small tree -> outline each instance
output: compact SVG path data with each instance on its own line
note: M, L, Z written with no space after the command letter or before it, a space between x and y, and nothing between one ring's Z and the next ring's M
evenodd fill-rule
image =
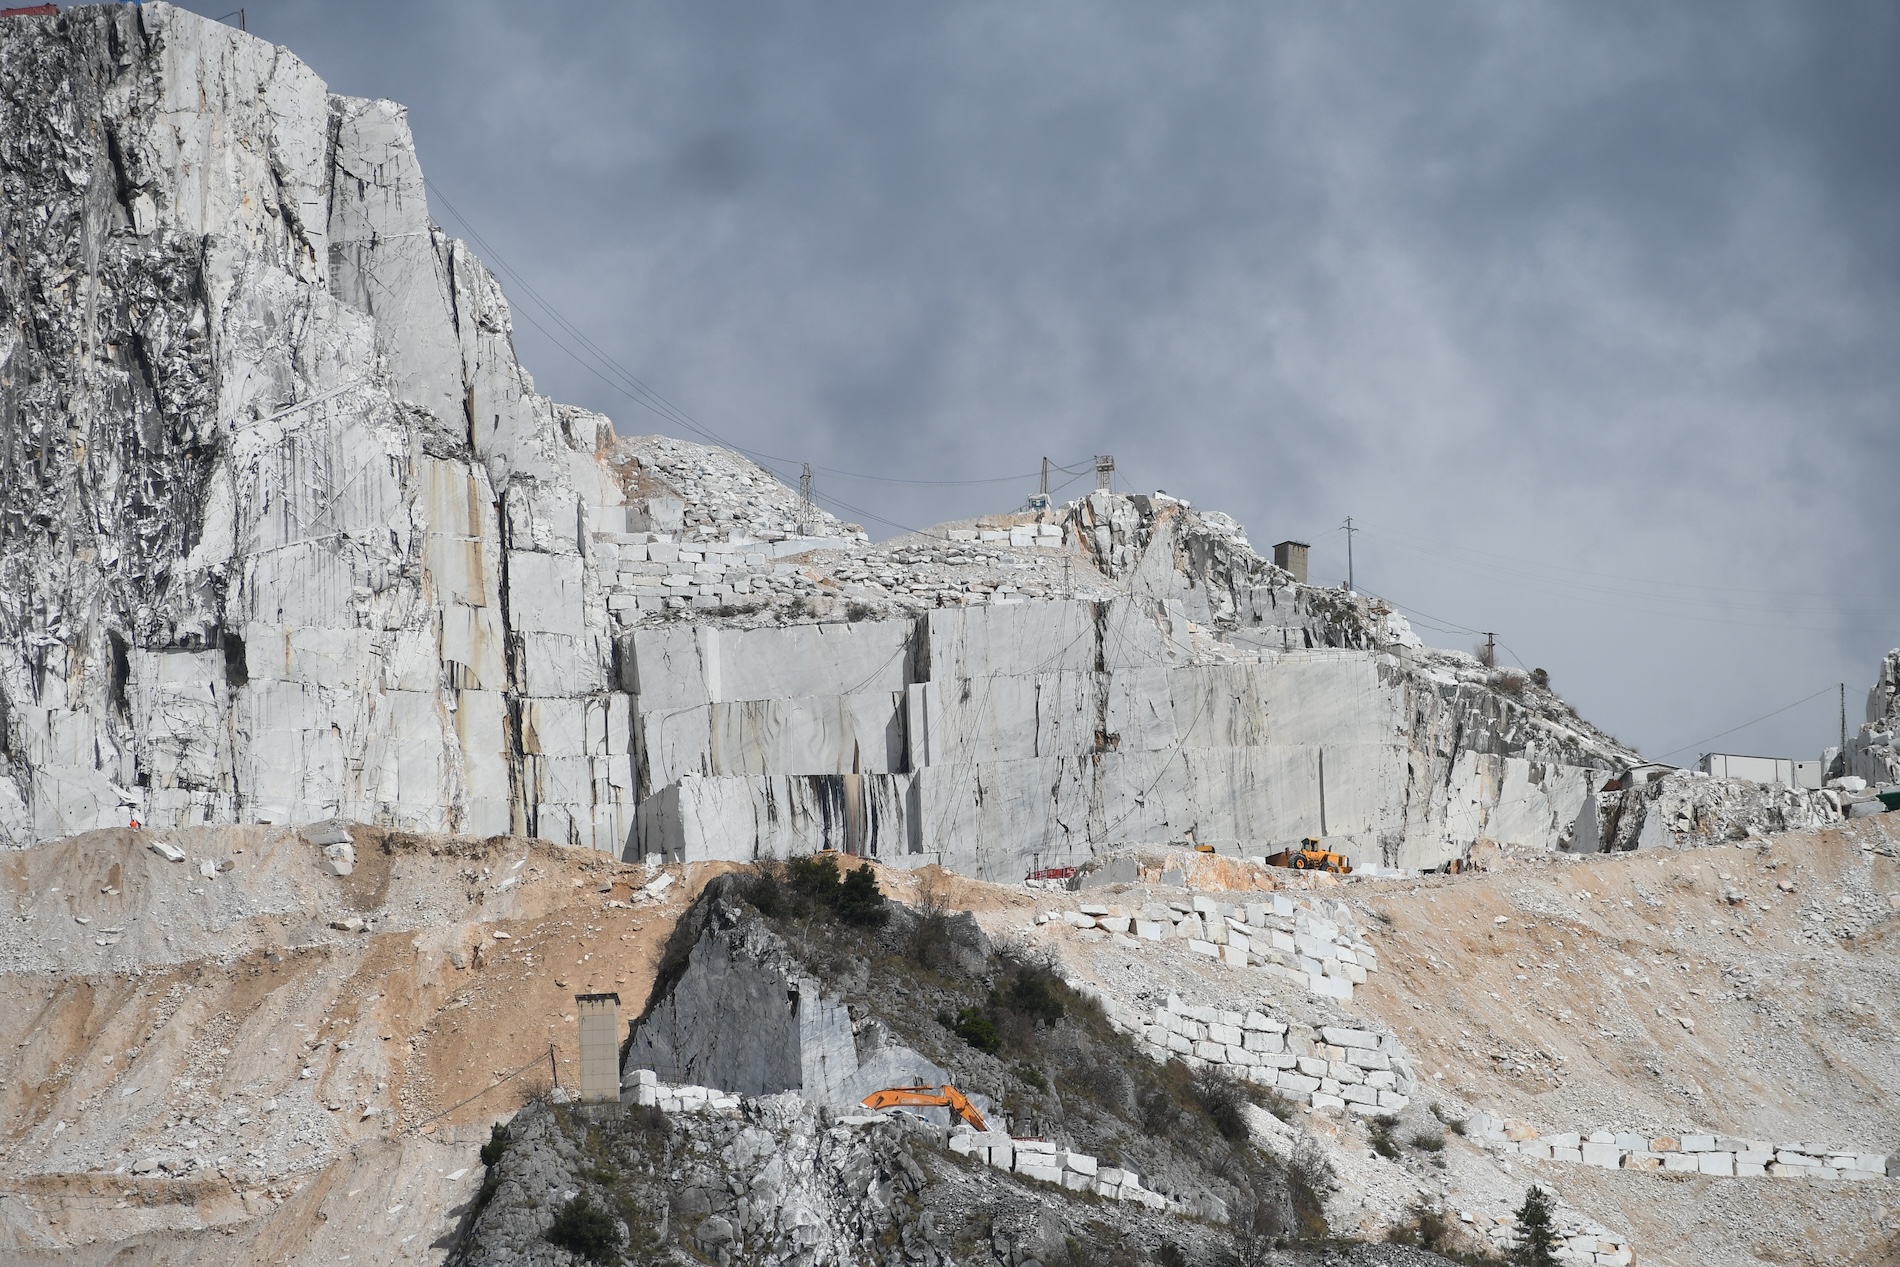
M583 1194L570 1199L560 1208L547 1234L549 1241L593 1262L610 1263L619 1257L618 1249L621 1239L621 1230L617 1220Z
M845 874L833 901L833 906L839 918L847 923L862 926L882 926L889 918L886 900L869 865L861 865Z
M1516 1237L1510 1260L1514 1267L1559 1267L1556 1252L1559 1239L1554 1227L1552 1199L1540 1187L1532 1185L1516 1214Z

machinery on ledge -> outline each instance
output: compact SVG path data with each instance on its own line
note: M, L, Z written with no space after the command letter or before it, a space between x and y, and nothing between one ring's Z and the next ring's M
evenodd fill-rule
M1266 859L1270 864L1299 870L1324 871L1339 874L1349 874L1353 869L1345 855L1326 848L1320 837L1306 837L1299 850L1284 850Z
M904 1107L948 1107L976 1131L983 1132L988 1130L986 1120L965 1095L953 1086L947 1084L934 1088L926 1085L890 1088L874 1091L860 1102L871 1110Z

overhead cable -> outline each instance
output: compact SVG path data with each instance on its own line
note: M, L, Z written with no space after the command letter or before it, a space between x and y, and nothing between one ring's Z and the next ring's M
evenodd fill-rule
M1700 751L1702 745L1749 728L1759 723L1776 717L1825 694L1831 694L1837 690L1837 685L1831 684L1818 691L1772 712L1719 733L1667 751L1660 755L1664 757L1691 750Z
M800 465L802 460L754 450L730 441L671 402L595 344L582 329L570 321L489 243L435 182L425 178L425 187L454 216L481 250L483 261L492 264L511 279L515 287L607 370L622 381L609 377L526 312L520 314L534 327L597 378L639 406L706 439L758 460ZM912 486L972 486L1011 483L1039 477L1040 470L1011 475L970 479L914 479L856 472L816 465L814 469L842 478ZM1050 463L1051 467L1069 473L1083 467L1083 461L1068 465ZM892 521L859 511L886 524Z

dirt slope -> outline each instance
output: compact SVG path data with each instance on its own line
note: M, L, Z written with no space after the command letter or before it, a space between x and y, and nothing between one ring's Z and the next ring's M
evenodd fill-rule
M1549 1133L1606 1129L1655 1136L1693 1132L1900 1154L1900 859L1900 816L1881 816L1826 830L1703 848L1582 857L1496 857L1488 873L1393 880L1201 875L1198 887L1313 889L1354 909L1381 966L1339 1009L1279 978L1206 960L1178 942L1127 944L1056 921L1035 925L1033 911L1074 909L1082 900L1135 905L1183 894L1153 885L1115 885L1081 894L994 894L978 910L991 935L1037 943L1061 958L1070 973L1142 1016L1171 993L1197 1005L1266 1011L1305 1022L1362 1025L1399 1036L1426 1085L1406 1111L1401 1136L1438 1131L1431 1104L1455 1119L1480 1108ZM1572 1207L1630 1238L1640 1262L1695 1267L1900 1262L1900 1181L1821 1182L1615 1171L1491 1154L1453 1135L1443 1153L1374 1157L1364 1122L1305 1113L1301 1124L1326 1143L1345 1182L1328 1212L1336 1229L1378 1237L1418 1200L1498 1215L1515 1207L1530 1181L1554 1190Z
M1366 894L1365 906L1381 918L1381 969L1361 992L1359 1007L1381 1018L1464 1098L1553 1130L1615 1128L1667 1135L1698 1128L1738 1137L1900 1149L1900 1050L1892 1041L1900 1020L1900 862L1884 816L1825 831L1728 846L1509 865L1499 872L1418 884L1387 884Z
M455 840L355 829L356 870L344 878L325 873L320 850L298 834L265 828L209 828L164 834L189 854L186 863L165 862L133 831L100 832L0 856L0 915L9 929L0 951L0 1015L9 1019L0 1074L0 1258L132 1264L435 1260L481 1176L474 1152L487 1127L558 1076L570 1085L577 1075L573 994L616 989L637 1010L671 922L705 877L695 873L659 903L635 894L650 876L597 853L511 839Z
M575 1078L573 993L617 988L627 1017L643 1004L666 933L712 871L696 869L658 902L637 894L649 875L596 854L510 839L454 840L357 831L354 874L326 875L319 850L298 834L261 827L170 832L189 860L163 862L137 833L106 831L0 856L0 1017L0 1261L153 1264L438 1262L469 1211L487 1127L548 1083L547 1047L564 1082ZM992 934L1048 948L1108 996L1139 1010L1177 992L1192 1002L1367 1025L1398 1034L1431 1087L1407 1111L1405 1133L1432 1128L1432 1101L1454 1115L1481 1108L1555 1132L1605 1127L1660 1134L1690 1130L1899 1152L1900 864L1886 818L1829 831L1697 850L1591 858L1500 859L1491 873L1404 881L1207 873L1201 885L1316 887L1359 910L1381 965L1344 1012L1267 973L1234 971L1169 942L1129 948L1034 916L1084 900L1142 901L1144 885L1078 895L1034 893L935 874L882 873L887 892L975 910ZM1303 1131L1325 1143L1343 1182L1328 1211L1336 1230L1376 1237L1421 1199L1456 1209L1509 1210L1532 1180L1631 1240L1643 1264L1876 1264L1900 1260L1900 1183L1821 1183L1614 1172L1492 1155L1453 1135L1443 1152L1374 1157L1362 1121L1302 1113L1295 1127L1255 1115L1267 1145L1291 1147Z

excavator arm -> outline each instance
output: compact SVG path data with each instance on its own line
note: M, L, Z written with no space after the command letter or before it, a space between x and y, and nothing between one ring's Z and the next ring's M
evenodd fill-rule
M944 1085L934 1089L928 1086L889 1088L872 1092L861 1101L864 1106L874 1109L883 1109L897 1107L948 1107L976 1131L988 1131L986 1119L963 1094L953 1086Z

